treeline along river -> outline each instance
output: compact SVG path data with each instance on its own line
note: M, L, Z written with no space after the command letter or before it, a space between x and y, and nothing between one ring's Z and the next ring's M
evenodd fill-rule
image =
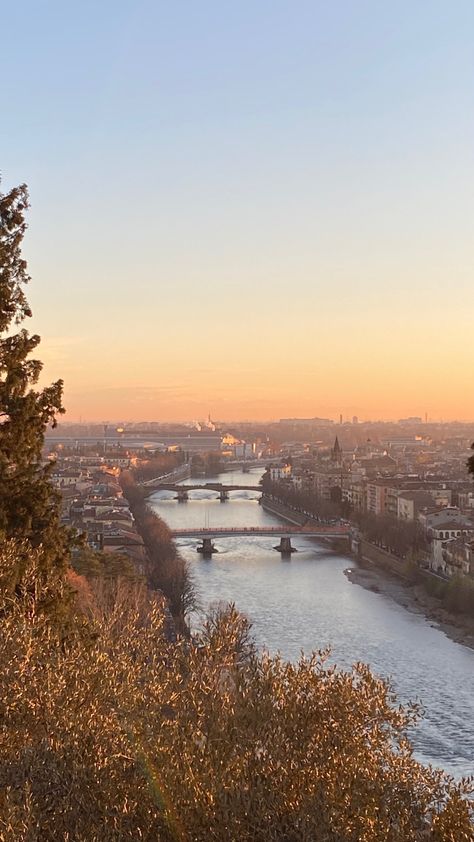
M203 608L220 601L231 601L251 620L256 641L273 653L279 651L287 659L296 660L300 653L331 647L333 661L345 669L357 660L368 663L374 672L391 679L400 701L416 700L422 703L426 714L412 736L417 758L443 768L457 777L474 773L474 651L452 641L420 615L411 613L388 598L351 583L343 571L357 564L351 557L335 554L323 543L303 537L292 537L292 543L299 551L286 560L271 547L277 541L269 537L226 537L215 540L219 552L206 561L196 551L197 539L179 540L180 552L191 564ZM229 502L221 503L214 492L198 490L189 493L189 503L178 503L172 491L158 491L150 499L150 505L172 528L259 526L275 526L282 522L258 505L259 493L249 491L231 492ZM257 484L262 471L224 473L211 480L234 485ZM194 484L194 479L181 484Z

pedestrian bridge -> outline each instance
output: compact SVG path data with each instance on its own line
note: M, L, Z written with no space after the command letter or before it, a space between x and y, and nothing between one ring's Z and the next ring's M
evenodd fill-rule
M200 538L207 537L211 538L230 537L266 536L273 537L283 537L300 536L314 538L350 538L350 528L342 525L323 525L319 527L291 526L282 525L277 527L213 527L178 529L171 530L172 536L176 538Z
M205 557L210 557L213 553L218 552L212 541L222 537L245 537L262 536L279 538L281 543L273 548L285 556L297 551L291 545L291 536L299 536L322 539L349 539L350 531L349 527L338 525L323 525L319 527L289 526L284 526L274 527L214 527L179 529L172 530L171 534L175 538L200 538L203 544L197 547L197 551Z
M187 492L195 490L211 490L219 493L222 491L235 491L240 490L257 491L261 492L263 488L259 485L240 485L236 484L232 485L228 485L220 483L208 483L204 484L200 483L183 485L175 483L157 482L153 483L147 482L142 485L147 488L156 488L156 490L185 491Z

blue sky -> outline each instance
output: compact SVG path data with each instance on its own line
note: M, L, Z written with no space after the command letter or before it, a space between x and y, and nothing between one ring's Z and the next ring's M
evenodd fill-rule
M193 2L29 2L2 9L2 130L0 142L3 189L26 180L33 199L26 248L34 283L29 291L50 377L65 376L69 416L186 417L205 414L209 405L219 417L273 417L282 414L339 414L386 417L427 412L436 417L474 417L474 400L465 394L461 360L469 360L473 293L473 57L474 5L470 2ZM440 394L439 365L443 376L452 375Z

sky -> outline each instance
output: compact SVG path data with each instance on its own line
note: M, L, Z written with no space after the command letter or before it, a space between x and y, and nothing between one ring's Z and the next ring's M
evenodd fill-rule
M471 0L398 0L323 0L127 0L20 0L3 6L1 30L2 74L0 161L3 191L26 181L32 197L25 251L32 280L27 292L35 313L30 328L40 333L45 383L63 377L68 420L187 420L208 416L224 420L312 416L384 419L427 414L432 419L474 419L474 391L471 384L474 289L473 168L474 6Z

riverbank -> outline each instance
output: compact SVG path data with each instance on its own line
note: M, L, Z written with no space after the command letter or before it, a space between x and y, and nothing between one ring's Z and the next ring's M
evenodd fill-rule
M319 521L280 502L264 494L260 499L260 504L264 510L286 521L295 525L312 525L316 526L320 525Z
M440 630L455 642L474 649L474 620L462 615L454 615L440 607L439 600L427 594L422 585L414 585L387 570L382 570L373 566L361 566L347 569L344 573L351 582L373 592L381 594L393 600L410 612L423 615L429 622L431 626Z
M391 553L378 547L363 539L359 539L352 544L360 566L345 572L350 581L374 592L380 593L392 599L407 610L425 616L432 627L441 630L451 640L474 650L474 619L464 613L454 613L444 608L440 600L428 592L432 580L428 571L419 571L419 577L426 577L428 581L424 584L411 579L405 562ZM263 495L260 502L264 509L292 523L301 525L318 524L308 513L303 513L267 495ZM345 554L345 548L340 546L340 552Z

